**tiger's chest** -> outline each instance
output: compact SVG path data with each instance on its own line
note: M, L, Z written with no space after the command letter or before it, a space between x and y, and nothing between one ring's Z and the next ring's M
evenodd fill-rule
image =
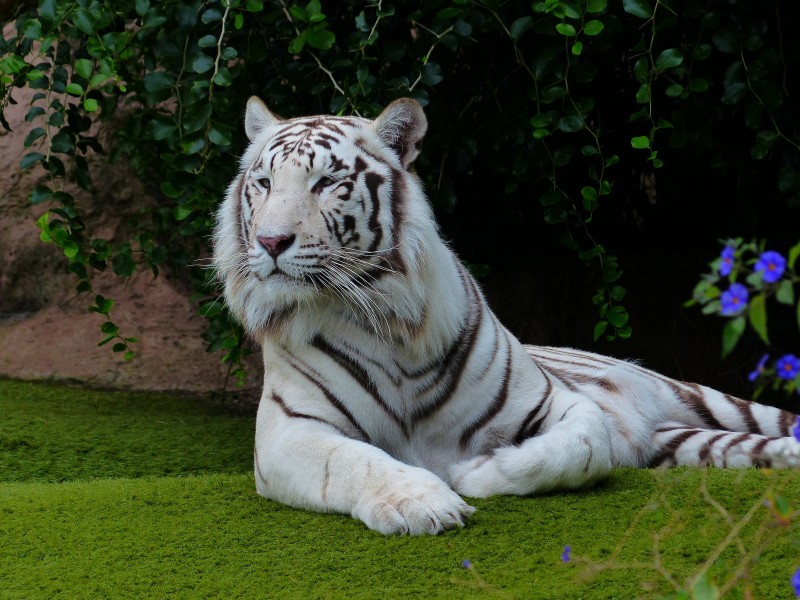
M423 466L435 472L444 472L449 464L512 443L526 404L523 393L537 387L527 357L515 357L510 349L505 354L496 352L465 351L459 342L432 356L411 358L383 343L371 343L358 337L333 339L319 335L301 347L265 346L265 397L277 392L285 405L284 410L333 423L348 436L359 438L410 464Z

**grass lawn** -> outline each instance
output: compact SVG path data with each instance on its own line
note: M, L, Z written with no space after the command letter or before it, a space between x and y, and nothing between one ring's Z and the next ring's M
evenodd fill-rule
M383 537L346 516L315 514L286 507L256 496L251 472L253 417L235 415L196 399L87 390L0 380L0 598L204 598L333 597L366 598L413 596L423 598L656 598L694 587L697 599L714 587L729 587L728 598L789 598L794 594L789 579L800 565L799 536L794 502L800 495L799 472L704 470L645 471L618 470L602 485L590 491L533 498L497 498L470 501L479 509L466 528L434 537ZM571 546L570 562L561 562L564 545ZM709 563L708 576L694 582Z

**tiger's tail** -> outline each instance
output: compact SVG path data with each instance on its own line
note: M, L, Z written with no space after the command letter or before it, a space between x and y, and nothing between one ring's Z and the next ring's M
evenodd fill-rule
M677 420L660 424L656 429L653 442L658 451L651 464L668 466L679 465L704 466L709 465L726 468L754 466L783 468L788 467L800 467L800 441L793 435L798 429L798 416L791 412L741 399L697 384L672 381L670 385L685 411Z

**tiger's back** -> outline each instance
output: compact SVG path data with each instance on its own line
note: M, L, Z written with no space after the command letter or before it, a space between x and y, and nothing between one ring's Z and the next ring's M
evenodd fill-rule
M527 494L589 486L619 465L686 464L797 466L799 446L788 436L794 415L732 398L700 386L673 381L633 364L575 350L524 346L508 332L488 307L476 282L442 241L420 183L411 168L428 125L417 102L402 99L389 106L375 121L346 117L313 117L285 120L276 117L257 99L250 100L244 125L251 142L217 216L214 260L224 285L227 304L263 348L266 377L257 420L255 452L256 485L261 494L300 507L348 513L383 532L433 533L462 523L472 510L458 495Z

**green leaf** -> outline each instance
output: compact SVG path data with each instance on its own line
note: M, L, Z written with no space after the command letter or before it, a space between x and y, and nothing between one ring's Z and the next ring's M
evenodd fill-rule
M94 69L92 61L85 59L79 59L75 62L74 71L75 73L84 79L89 80L91 76Z
M335 34L327 29L317 31L309 30L306 33L305 40L308 45L314 48L324 50L330 49L335 44Z
M146 90L150 92L163 91L172 88L174 81L172 77L163 71L155 71L144 76L143 83Z
M587 8L587 12L594 14L599 13L605 10L607 6L607 0L588 0Z
M62 248L64 255L69 258L74 258L78 254L80 249L77 243L73 240L69 239L64 244Z
M671 48L663 51L660 53L655 62L655 68L661 70L678 66L683 62L683 55L681 51L675 48Z
M594 331L594 340L596 343L603 334L604 334L608 327L608 321L603 320L598 322L595 326Z
M629 319L629 314L622 306L615 306L608 310L606 316L607 319L616 330L626 325Z
M79 8L75 11L73 19L76 26L83 32L88 35L94 34L95 30L95 21L91 13L87 10L83 8Z
M213 82L218 85L225 87L231 85L232 82L229 71L226 67L221 67L218 71L213 78Z
M198 40L198 47L204 48L213 47L217 45L217 38L213 35L208 34L202 37Z
M444 79L444 76L441 67L435 63L430 62L423 66L421 81L427 85L432 86L436 85Z
M79 96L83 95L84 91L83 87L77 83L71 83L66 86L66 92L71 95L75 96Z
M21 161L20 166L22 169L26 169L39 162L45 159L45 156L42 154L37 152L33 152L25 155Z
M41 0L39 4L39 16L46 21L51 23L55 20L57 11L56 0Z
M760 131L757 135L755 144L751 151L751 157L756 160L762 160L767 156L771 147L778 138L779 140L779 134L776 133L778 132L766 130L767 131Z
M746 320L742 315L728 321L723 329L722 340L722 354L723 358L728 356L736 346L746 326Z
M226 146L231 144L233 140L229 132L223 131L214 127L210 127L208 136L209 140L214 144L220 146Z
M173 215L176 220L180 221L184 220L193 213L192 208L182 205L178 205L173 208Z
M701 78L695 78L690 82L689 89L694 92L704 92L708 90L708 83L705 79Z
M685 88L680 84L675 83L667 87L665 91L666 95L673 98L681 96L683 93Z
M584 126L583 119L577 115L568 115L561 118L557 123L557 128L562 131L569 133L580 131Z
M738 54L739 50L738 34L731 30L723 30L712 33L712 40L717 49L724 53L733 54Z
M534 23L533 17L529 16L525 16L517 19L512 23L509 32L512 39L516 43L522 36Z
M208 55L202 54L192 62L192 69L197 73L204 73L208 71L214 67L214 60L210 57Z
M789 269L793 270L798 257L800 256L800 242L799 242L789 250L788 255L788 260L787 264Z
M650 141L648 136L638 136L631 139L631 147L638 149L650 149Z
M119 331L119 327L111 321L105 321L100 327L101 332L111 335L116 335Z
M43 128L39 127L30 130L23 143L24 147L29 147L33 145L36 141L44 136L46 132Z
M20 72L28 66L27 62L15 54L10 54L0 59L0 73L16 74Z
M576 56L580 56L582 52L583 48L583 46L582 42L578 41L572 45L571 49L571 53Z
M792 282L790 280L784 279L776 286L776 300L781 303L789 305L793 305L795 300L794 290Z
M643 104L649 103L651 97L650 95L651 87L649 83L644 83L640 85L640 86L635 97L637 103Z
M753 297L749 303L748 312L748 316L750 324L765 344L769 345L769 341L767 331L767 323L766 298L765 294L761 293Z
M147 13L150 7L150 0L135 0L135 9L137 14L142 17Z
M98 108L98 104L97 100L90 98L86 98L83 104L84 108L87 112L95 112Z
M35 187L32 191L29 197L32 204L40 204L49 200L52 198L53 194L52 190L46 186L41 185ZM37 225L39 224L37 220Z
M599 34L604 28L604 24L600 21L595 19L596 20L591 20L585 23L584 28L584 33L589 36L594 36Z
M725 86L721 99L722 104L738 104L747 93L748 89L747 84L743 82L735 82Z
M623 0L623 9L628 13L638 17L648 19L652 17L653 11L648 0Z
M569 37L574 37L577 33L575 27L570 24L566 23L560 23L555 26L556 31L562 35Z

